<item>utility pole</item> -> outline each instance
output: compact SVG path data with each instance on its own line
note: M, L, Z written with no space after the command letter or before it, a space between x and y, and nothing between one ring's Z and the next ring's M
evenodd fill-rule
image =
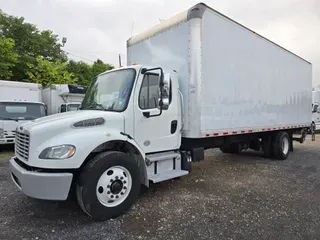
M119 67L122 67L121 62L121 54L119 54Z

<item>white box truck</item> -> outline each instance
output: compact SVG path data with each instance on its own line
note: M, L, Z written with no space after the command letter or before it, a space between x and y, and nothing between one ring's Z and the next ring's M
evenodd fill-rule
M82 86L70 84L53 84L44 88L42 92L43 100L46 106L47 113L48 115L65 112L78 110L84 97L87 86Z
M9 144L13 144L15 139L15 131L17 127L20 123L28 121L45 116L45 110L41 95L42 86L40 84L32 83L19 82L9 81L0 80L0 145Z
M316 128L316 130L320 130L320 89L318 88L314 88L314 90L312 92L312 120L315 124Z
M18 129L17 138L27 140L21 143L30 151L20 154L17 150L15 156L9 161L13 181L24 194L34 198L56 200L66 200L69 193L76 192L79 204L85 213L95 219L103 220L116 217L125 212L134 202L138 195L141 184L149 187L149 180L155 183L186 175L191 172L191 164L204 159L204 149L219 148L226 153L237 153L246 149L262 150L268 157L281 160L285 160L293 149L293 139L303 142L311 123L311 67L310 63L268 40L203 4L198 4L186 11L128 40L127 45L129 66L102 73L91 84L82 103L81 110L47 117L23 125Z

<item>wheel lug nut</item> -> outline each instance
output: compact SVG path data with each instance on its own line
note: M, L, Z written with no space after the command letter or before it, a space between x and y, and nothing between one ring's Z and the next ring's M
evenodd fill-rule
M121 195L124 195L124 192L121 192Z
M117 198L119 198L118 194L116 197Z
M107 194L110 194L110 191L108 191Z
M124 184L126 184L126 181L123 181Z
M113 179L111 179L110 182L113 182Z
M123 180L123 177L120 177L121 180Z
M127 189L124 185L123 189Z
M118 179L120 177L117 176L114 178Z
M114 198L114 195L111 195L111 198Z
M110 185L107 185L107 188L110 188Z

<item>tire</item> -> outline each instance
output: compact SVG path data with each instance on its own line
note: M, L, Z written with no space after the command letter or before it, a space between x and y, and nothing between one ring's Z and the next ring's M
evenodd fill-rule
M103 221L120 216L128 210L133 205L139 194L141 185L139 168L134 160L130 158L130 156L121 152L106 152L95 156L84 166L79 176L77 183L76 191L78 203L82 210L93 219Z
M272 142L272 151L275 159L280 160L285 160L289 156L290 148L290 138L288 133L286 132L281 131L276 134Z
M271 137L264 138L262 142L262 150L264 154L264 157L268 158L272 158L274 157L273 152L272 146L273 138L273 137L269 136Z

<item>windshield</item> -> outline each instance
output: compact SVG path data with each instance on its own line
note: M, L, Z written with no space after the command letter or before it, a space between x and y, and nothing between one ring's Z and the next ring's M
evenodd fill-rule
M37 103L14 102L0 102L0 120L31 120L45 116L45 110L44 105Z
M81 109L94 109L120 112L124 111L127 107L133 85L135 79L136 71L133 69L124 69L107 73L100 75L94 79L87 91L84 99L82 103Z
M67 107L67 111L75 111L79 109L80 104L68 104Z

